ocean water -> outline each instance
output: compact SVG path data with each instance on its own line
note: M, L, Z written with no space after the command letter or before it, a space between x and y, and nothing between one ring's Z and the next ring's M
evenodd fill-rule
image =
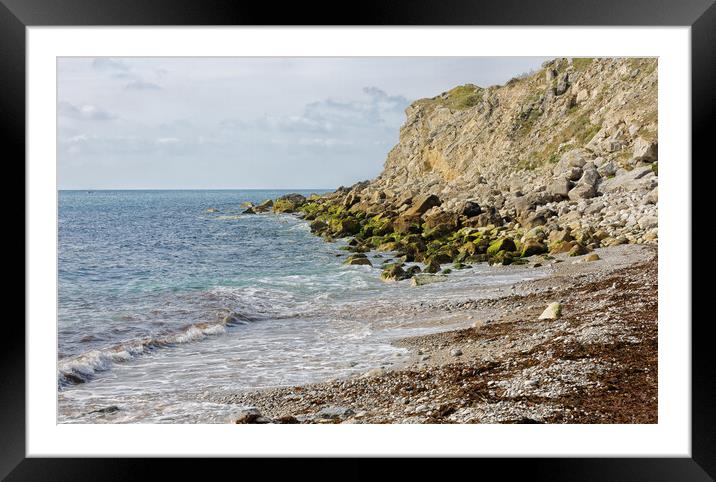
M241 215L240 203L277 197L289 191L245 191L63 191L59 192L58 329L58 422L63 423L220 423L228 421L238 407L207 401L208 395L313 382L358 374L379 366L399 365L405 358L405 351L390 344L397 338L463 325L471 320L430 308L439 300L488 297L504 292L516 281L541 276L541 270L481 265L453 274L447 282L418 287L405 283L381 283L378 265L391 254L368 253L376 267L342 265L344 241L329 243L311 234L305 221L290 215Z

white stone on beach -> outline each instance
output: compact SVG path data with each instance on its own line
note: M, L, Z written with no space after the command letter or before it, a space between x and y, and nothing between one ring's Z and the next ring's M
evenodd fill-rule
M560 318L562 309L561 303L557 302L552 302L547 307L539 317L538 320L549 319L556 319Z
M384 375L385 371L383 368L374 368L376 369L372 369L365 373L362 377L365 378L369 378L378 377Z

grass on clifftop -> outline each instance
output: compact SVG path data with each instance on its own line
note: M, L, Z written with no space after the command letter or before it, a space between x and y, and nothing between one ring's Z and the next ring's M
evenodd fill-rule
M450 108L452 110L463 110L477 105L483 99L483 89L473 84L466 84L454 88L438 96L431 98L418 100L415 104L430 108L440 105Z
M587 69L589 67L593 60L592 58L573 58L572 60L572 64L575 71L583 71Z

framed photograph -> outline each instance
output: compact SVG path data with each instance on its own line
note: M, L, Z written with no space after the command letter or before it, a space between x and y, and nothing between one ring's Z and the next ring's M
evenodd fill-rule
M25 325L7 320L1 401L0 474L8 480L125 480L168 457L466 457L531 478L554 480L712 480L716 473L710 339L704 323L691 323L691 157L706 156L706 126L714 111L716 8L713 1L632 2L371 2L340 19L330 5L247 6L225 2L111 2L1 0L0 27L3 63L2 115L12 152L24 165L25 193Z

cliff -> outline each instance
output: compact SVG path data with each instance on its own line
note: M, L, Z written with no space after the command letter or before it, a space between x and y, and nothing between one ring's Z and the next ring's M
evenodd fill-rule
M567 152L584 147L581 157L594 163L601 177L608 178L621 168L629 171L641 161L656 161L657 121L657 59L558 59L544 65L541 70L529 76L513 79L503 86L485 88L469 85L459 87L433 98L417 100L406 111L407 119L400 132L400 141L389 153L383 172L371 185L377 189L401 191L407 186L420 192L429 190L446 199L462 199L474 197L489 205L501 205L500 195L534 190L551 185L553 179L560 180L570 164L559 162ZM570 181L578 181L577 172L569 172ZM653 156L643 156L650 149L654 150ZM556 189L558 196L565 190Z
M658 188L657 59L561 59L546 62L538 72L512 79L503 86L481 87L469 83L428 99L421 99L408 106L398 143L389 153L382 173L375 179L340 188L332 194L307 200L283 200L273 209L284 212L299 211L312 222L313 231L327 238L354 236L353 248L358 254L374 248L396 252L405 261L423 261L434 272L438 264L486 261L508 264L539 253L568 251L579 256L597 247L628 243L656 243L658 237L657 216ZM385 276L400 279L400 271Z

